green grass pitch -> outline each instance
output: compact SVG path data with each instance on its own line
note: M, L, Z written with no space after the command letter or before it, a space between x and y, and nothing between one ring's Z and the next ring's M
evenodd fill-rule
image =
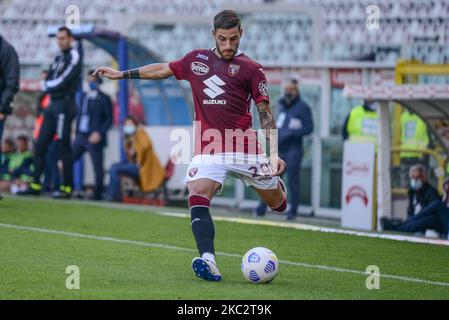
M209 283L196 278L191 270L190 261L197 255L189 219L159 215L148 212L105 207L92 204L56 202L51 200L8 198L0 202L0 282L0 299L287 299L449 299L449 247L350 236L257 225L250 225L221 221L215 222L217 251L236 255L219 255L216 259L224 279L218 283ZM315 265L311 267L281 263L279 276L270 284L254 285L243 279L240 269L241 257L249 248L263 246L274 251L280 260ZM367 290L365 283L368 275L343 270L357 270L363 273L368 265L378 265L381 274L408 277L404 280L381 277L379 290ZM68 290L65 285L68 276L65 272L68 265L77 265L80 270L80 290ZM440 284L409 281L410 278L438 282ZM20 229L4 225L33 227L38 229ZM61 231L67 233L56 233L48 230ZM93 236L88 238L78 234Z

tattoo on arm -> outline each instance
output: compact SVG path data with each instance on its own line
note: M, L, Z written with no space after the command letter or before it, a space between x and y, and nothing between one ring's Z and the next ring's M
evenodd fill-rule
M122 72L123 76L123 79L140 79L139 68L135 68L137 69L133 69L127 70Z
M266 150L269 155L276 145L275 133L276 131L276 126L271 110L267 101L263 101L257 105L259 115L261 128L263 129L266 137L266 144L270 151Z
M271 110L270 109L268 102L264 101L263 101L257 105L261 125L262 129L276 129L276 127Z

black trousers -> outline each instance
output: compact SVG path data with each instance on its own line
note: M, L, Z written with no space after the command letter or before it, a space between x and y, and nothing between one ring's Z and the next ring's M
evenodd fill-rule
M73 158L75 162L87 151L90 155L92 161L95 174L95 187L94 196L101 196L103 189L104 171L103 167L104 151L104 146L102 142L95 144L91 144L88 140L89 134L78 133L75 138L72 149L73 153Z
M54 99L49 107L44 113L44 119L42 124L37 142L35 146L35 169L34 182L40 184L41 176L45 168L46 154L49 146L56 134L59 142L58 145L58 159L62 160L63 166L63 174L62 185L68 187L72 187L73 183L73 172L72 168L73 164L73 160L71 146L71 128L72 122L76 114L76 104L74 98L63 98L59 99Z
M436 231L442 234L448 234L449 216L449 208L446 207L443 202L439 200L435 200L425 207L416 215L408 219L403 223L397 227L393 229L394 231L407 232L413 233L416 232L426 232L427 229L431 229Z
M1 151L2 144L1 142L3 141L2 138L3 137L4 125L6 118L2 120L0 120L0 156L1 156L2 150ZM0 158L1 160L1 157Z

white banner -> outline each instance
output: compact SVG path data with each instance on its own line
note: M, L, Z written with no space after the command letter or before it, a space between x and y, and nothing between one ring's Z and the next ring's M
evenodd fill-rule
M375 151L374 144L366 143L353 143L346 141L344 144L342 188L342 218L341 223L342 227L366 230L373 230L373 194L375 155Z

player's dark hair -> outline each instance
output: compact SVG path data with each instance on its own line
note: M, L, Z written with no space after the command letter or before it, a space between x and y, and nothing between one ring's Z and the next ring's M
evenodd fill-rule
M239 16L238 13L232 10L221 10L214 18L214 30L220 29L230 29L236 27L240 30L241 28L241 21Z
M72 32L69 28L65 26L62 26L58 28L58 32L66 32L67 36L72 37L73 37L73 33Z

